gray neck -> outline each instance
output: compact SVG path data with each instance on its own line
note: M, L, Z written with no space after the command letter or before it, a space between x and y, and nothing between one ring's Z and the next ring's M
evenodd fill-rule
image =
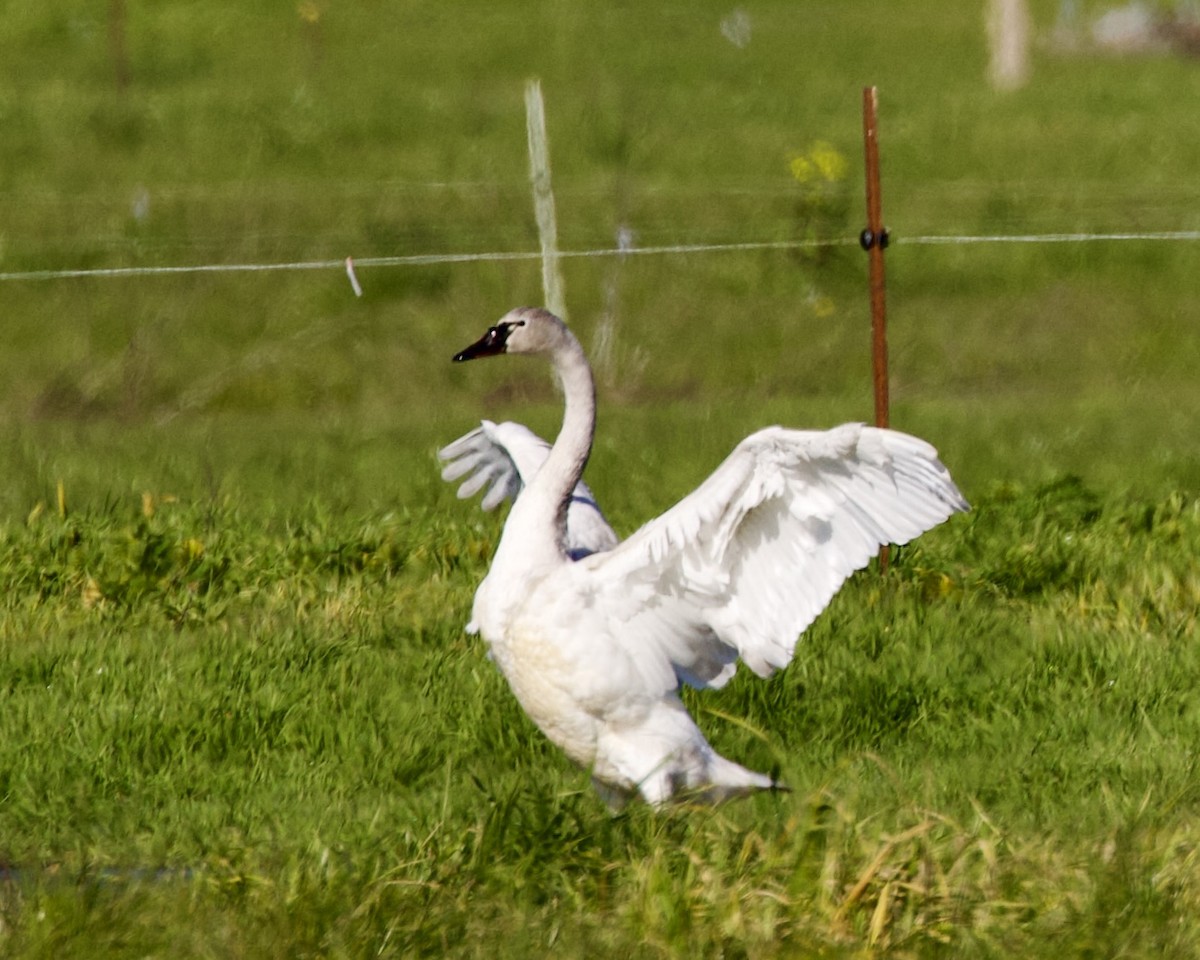
M565 407L561 429L545 462L518 499L509 522L516 520L526 546L536 542L565 555L567 512L571 495L582 474L590 454L595 424L595 391L593 378L583 350L577 339L564 327L562 337L549 356L563 391ZM553 542L544 541L548 535Z

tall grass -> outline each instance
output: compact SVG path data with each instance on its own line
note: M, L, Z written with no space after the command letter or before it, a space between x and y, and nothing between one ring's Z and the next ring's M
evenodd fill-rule
M147 500L82 517L48 508L4 530L3 566L12 583L4 608L1 835L6 836L5 938L15 955L68 954L108 942L112 952L296 954L435 951L519 955L551 946L684 953L950 949L978 956L1058 943L1083 955L1117 936L1132 950L1181 954L1194 943L1196 758L1196 621L1200 584L1186 560L1200 529L1200 505L1192 498L1106 502L1073 479L1034 489L1005 488L981 499L973 515L900 554L888 577L858 577L811 632L791 669L768 684L740 676L728 690L691 699L716 745L758 765L778 765L795 791L718 809L608 815L579 773L542 741L458 623L488 558L495 525L418 516L353 521L306 510L271 532L235 509Z

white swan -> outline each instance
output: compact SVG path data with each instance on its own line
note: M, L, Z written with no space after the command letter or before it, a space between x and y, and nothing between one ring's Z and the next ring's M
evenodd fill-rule
M789 663L797 637L825 607L843 581L887 543L904 543L968 506L931 447L914 436L850 423L821 433L770 427L748 437L698 489L618 545L571 562L567 539L568 508L590 452L595 422L595 393L591 372L579 342L557 317L540 308L517 308L453 358L457 362L506 353L538 355L550 359L566 397L562 429L544 462L514 501L489 571L475 594L472 619L525 711L548 737L587 770L606 801L618 803L637 793L656 805L681 793L717 800L779 785L770 777L752 772L716 754L686 711L678 694L680 681L699 688L721 686L733 675L739 658L761 677Z

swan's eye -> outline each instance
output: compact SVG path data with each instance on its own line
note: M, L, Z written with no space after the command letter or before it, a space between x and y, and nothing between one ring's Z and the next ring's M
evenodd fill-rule
M501 347L505 345L508 339L515 328L525 326L524 321L514 321L501 323L489 329L487 336L487 340L489 344Z
M489 327L483 336L476 342L453 357L454 362L461 362L483 356L492 356L506 352L506 344L514 328L525 326L525 321L505 321Z

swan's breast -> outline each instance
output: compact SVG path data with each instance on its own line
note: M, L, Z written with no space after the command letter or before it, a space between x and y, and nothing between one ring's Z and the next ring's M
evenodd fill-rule
M552 741L585 768L597 763L597 743L612 731L639 726L665 693L674 688L674 675L668 664L635 659L613 633L620 628L604 603L596 603L584 572L578 564L561 563L517 578L488 576L476 597L475 615L492 656L526 713Z
M586 767L593 764L600 720L582 707L572 690L572 678L576 671L559 641L539 625L529 623L527 619L518 617L500 641L491 644L493 658L505 677L523 709L541 730L576 762Z

